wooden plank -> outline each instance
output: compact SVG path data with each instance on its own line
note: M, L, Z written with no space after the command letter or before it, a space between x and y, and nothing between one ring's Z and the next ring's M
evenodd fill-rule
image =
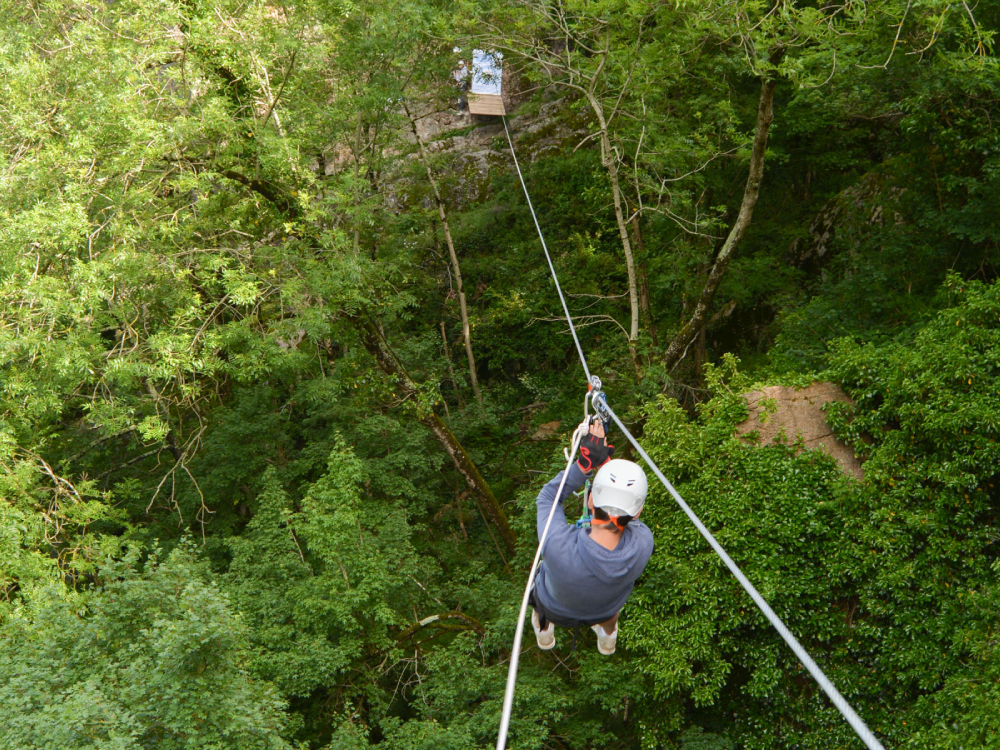
M479 115L492 115L497 116L506 114L503 99L501 95L473 94L470 92L468 99L469 113Z

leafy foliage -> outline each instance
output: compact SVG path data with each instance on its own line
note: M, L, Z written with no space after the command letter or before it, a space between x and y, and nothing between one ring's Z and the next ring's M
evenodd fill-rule
M460 748L493 746L523 575L533 552L533 495L560 464L559 450L579 412L580 373L499 124L458 114L453 69L472 47L504 49L512 98L508 125L591 367L650 452L889 748L997 746L997 395L1000 391L995 26L995 6L894 0L834 5L631 2L238 0L0 1L0 689L5 707L0 746L23 748ZM512 747L713 749L851 746L850 732L665 494L655 489L647 512L658 550L623 615L620 651L610 661L593 653L592 635L560 632L556 651L524 651L512 726ZM830 422L865 460L865 481L847 481L828 457L789 442L764 447L733 436L747 409L740 394L760 380L806 383L819 373L842 384L856 403L829 409ZM762 79L778 81L759 207L718 292L711 318L674 372L662 366L663 345L686 318L741 201ZM415 153L408 115L422 132L460 258L482 405L472 397L451 263L440 243L441 210ZM643 309L639 340L628 342L629 298L622 225L633 250ZM616 217L609 162L615 166L624 216Z
M284 703L267 684L248 678L242 664L244 630L238 617L191 551L182 547L174 550L161 564L150 559L142 572L137 571L138 555L134 550L104 568L99 586L77 594L58 586L37 587L6 613L0 631L0 691L6 709L0 736L3 746L31 749L48 747L136 749L152 746L172 749L242 747L258 750L278 750L291 747L281 739Z

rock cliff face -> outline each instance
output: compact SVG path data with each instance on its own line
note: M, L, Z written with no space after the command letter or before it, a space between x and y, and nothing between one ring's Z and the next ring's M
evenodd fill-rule
M808 237L795 240L788 249L788 259L791 264L813 273L821 271L838 245L843 248L850 248L852 235L867 233L871 225L900 224L905 220L896 209L903 188L890 184L884 174L870 172L828 201L808 225Z
M436 165L447 183L445 199L449 210L461 210L486 198L492 170L514 170L502 119L498 117L474 115L449 107L441 110L428 110L418 114L417 131L429 153L442 158ZM556 117L566 103L565 98L554 98L523 113L511 106L507 119L508 127L514 140L520 163L525 164L551 153L572 150L588 133L583 123L566 124L566 117ZM412 144L412 135L407 138Z
M835 383L818 382L800 390L783 386L773 386L745 394L751 416L737 427L737 434L742 436L754 431L758 432L762 445L772 444L781 434L791 443L801 437L807 449L818 449L827 452L838 462L845 474L863 480L863 466L850 447L836 438L826 422L822 406L832 401L853 402Z

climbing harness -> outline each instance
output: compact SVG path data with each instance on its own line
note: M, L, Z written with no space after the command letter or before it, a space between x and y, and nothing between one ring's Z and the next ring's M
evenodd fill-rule
M516 170L530 210L588 382L588 396L584 404L585 422L574 434L571 451L567 454L568 462L540 541L531 570L516 629L496 750L505 750L527 603L554 509L559 502L568 471L582 436L581 428L587 424L587 399L593 405L595 413L606 423L615 423L740 584L869 750L884 750L883 746L764 599L716 539L664 475L608 404L599 377L591 375L533 207L518 163L511 136L504 116L504 126ZM584 507L588 497L584 494Z

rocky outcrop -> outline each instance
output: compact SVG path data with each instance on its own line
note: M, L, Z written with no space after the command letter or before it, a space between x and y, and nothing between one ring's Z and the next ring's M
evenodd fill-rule
M887 184L886 175L870 172L828 201L810 223L807 237L796 239L788 249L788 259L791 264L808 272L817 272L822 270L835 246L835 241L841 240L845 246L849 246L851 233L865 230L872 225L883 226L887 223L898 224L903 222L903 217L896 209L903 188Z
M750 409L750 417L737 427L737 435L744 436L756 431L762 445L771 444L782 435L790 443L801 438L806 448L825 451L837 461L844 473L857 479L863 479L862 464L850 447L836 438L826 421L822 407L831 401L853 402L835 383L818 382L800 390L784 386L772 386L743 395Z
M429 154L446 156L443 177L448 177L445 198L452 210L460 210L486 199L491 169L514 170L502 120L498 117L476 116L450 108L427 112L418 116L417 131ZM582 122L576 129L558 114L566 105L565 98L554 98L528 113L508 115L507 120L522 165L549 154L572 150L588 133Z

